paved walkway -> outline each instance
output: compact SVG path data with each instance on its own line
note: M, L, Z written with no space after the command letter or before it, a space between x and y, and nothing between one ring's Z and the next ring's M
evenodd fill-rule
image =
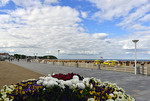
M47 75L47 74L52 73L67 73L72 72L77 73L86 77L94 77L100 79L101 79L102 83L104 81L109 81L113 83L117 83L117 85L125 90L127 94L129 94L135 98L136 100L137 101L150 101L150 76L140 75L136 75L129 73L118 72L110 71L98 70L94 69L78 68L72 67L58 66L50 64L31 63L29 63L25 62L27 61L22 61L18 62L16 61L11 62L17 65L22 66L22 67L30 69L39 73Z

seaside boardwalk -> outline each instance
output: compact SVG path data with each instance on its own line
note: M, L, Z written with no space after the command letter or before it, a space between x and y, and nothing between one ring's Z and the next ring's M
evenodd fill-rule
M5 85L9 85L18 83L22 81L23 80L31 79L33 78L37 79L41 76L45 76L43 75L38 73L25 68L23 68L17 65L4 61L0 61L0 88L1 88Z
M124 89L126 93L131 95L132 96L137 100L135 101L150 101L150 85L149 87L150 78L149 76L143 75L140 74L136 75L132 73L119 72L113 71L109 71L93 69L85 68L79 68L64 66L59 66L51 64L31 63L27 63L26 61L22 61L18 62L17 61L13 61L12 63L23 67L29 69L33 71L35 71L44 75L46 75L50 73L70 73L72 72L77 73L86 77L94 77L100 79L102 82L107 81L114 83L115 83L120 87Z
M139 74L137 75L130 73L120 72L112 71L108 71L95 69L83 68L79 68L63 66L59 66L51 64L47 64L35 63L34 62L28 63L26 61L22 61L16 62L18 61L13 61L9 63L10 62L6 61L4 62L0 62L0 85L1 87L6 84L8 85L13 84L15 84L22 81L23 80L31 79L33 78L38 79L38 77L53 73L65 73L65 74L73 72L84 76L85 77L94 77L101 80L102 82L107 81L111 82L112 83L116 83L117 85L125 90L126 94L129 94L137 100L135 101L150 101L150 85L149 87L150 77L148 76Z

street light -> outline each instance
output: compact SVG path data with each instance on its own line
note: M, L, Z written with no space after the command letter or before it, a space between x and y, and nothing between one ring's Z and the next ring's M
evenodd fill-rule
M37 58L38 53L34 53L35 57L36 60Z
M58 50L58 66L59 64L59 54L60 50Z
M137 69L136 66L136 43L140 40L132 40L135 44L135 76L136 74Z

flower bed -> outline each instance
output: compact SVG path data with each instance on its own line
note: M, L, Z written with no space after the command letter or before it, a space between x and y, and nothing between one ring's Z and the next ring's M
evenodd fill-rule
M113 83L107 82L102 83L99 79L93 78L84 78L84 77L74 73L62 74L61 73L57 74L49 75L45 77L39 77L39 79L38 80L32 79L24 81L20 82L22 83L17 83L16 85L6 86L3 87L0 92L0 101L136 101L129 95L127 93L126 95L124 90Z

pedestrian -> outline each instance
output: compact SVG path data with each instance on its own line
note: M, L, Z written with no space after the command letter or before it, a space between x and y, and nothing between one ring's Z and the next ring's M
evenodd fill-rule
M19 59L18 57L18 61L19 63Z

